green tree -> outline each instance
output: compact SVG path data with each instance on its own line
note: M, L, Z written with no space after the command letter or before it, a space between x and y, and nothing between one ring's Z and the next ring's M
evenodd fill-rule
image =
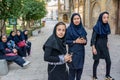
M23 0L22 5L22 9L20 10L22 10L21 14L22 12L22 17L23 21L26 20L27 22L27 28L30 28L30 23L31 21L35 21L40 19L44 17L46 14L45 2L42 0L37 1L39 0Z
M4 0L0 1L0 18L2 22L3 25L1 27L1 31L4 31L1 33L5 34L6 32L6 27L5 23L8 18L19 18L19 17L21 13L20 14L21 6L21 0Z

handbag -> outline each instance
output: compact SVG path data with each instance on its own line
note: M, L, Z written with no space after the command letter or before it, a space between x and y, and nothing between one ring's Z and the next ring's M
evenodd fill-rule
M16 56L18 54L12 53L8 53L4 55L8 56Z
M22 47L26 46L26 45L25 41L21 41L17 43L18 47Z

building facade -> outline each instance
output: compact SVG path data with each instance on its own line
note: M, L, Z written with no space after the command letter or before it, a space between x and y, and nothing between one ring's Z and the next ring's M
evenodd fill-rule
M69 19L72 13L76 12L80 13L80 14L82 18L82 22L83 22L85 27L90 28L92 28L95 24L97 20L100 13L104 11L108 11L110 13L109 20L109 21L113 35L114 33L119 34L120 34L120 0L64 0L65 2L65 4L63 5L68 6L68 9L66 13L68 17L68 21L71 19ZM60 15L57 17L62 17L64 15L65 13L63 14L62 16ZM60 13L61 11L62 10L58 11ZM64 11L65 12L65 9Z

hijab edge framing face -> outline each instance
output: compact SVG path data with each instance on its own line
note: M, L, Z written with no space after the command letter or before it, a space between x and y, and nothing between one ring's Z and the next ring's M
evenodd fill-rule
M7 35L2 35L1 38L1 42L2 42L6 43L7 42ZM5 37L6 39L3 40L3 37ZM4 40L5 40L5 41L4 42Z
M80 15L77 13L73 13L75 14L72 14L71 18L71 22L67 30L67 38L75 40L76 39L80 37L81 38L85 38L87 34L86 30L84 29ZM80 24L79 25L75 25L73 22L73 19L75 15L78 15L80 18Z
M63 54L67 53L66 52L66 46L65 41L66 29L66 25L62 22L58 22L55 26L53 30L53 33L52 34L47 40L43 46L43 50L45 50L45 47L49 47L55 49L59 51ZM65 33L63 37L61 38L59 38L56 34L57 26L59 25L65 25Z
M22 31L21 30L17 30L17 31L16 35L19 36L21 36L22 35ZM18 35L18 31L20 34L21 35Z
M71 23L75 25L75 26L79 26L82 25L83 27L82 22L82 20L80 14L78 13L73 13L71 17ZM79 16L80 21L79 24L76 25L74 22L74 18L75 16Z
M10 34L11 37L14 37L16 35L15 31L11 31ZM12 35L14 32L15 35L14 36Z
M54 36L61 39L65 37L66 31L66 25L62 22L58 22L55 26L54 28L53 35L56 35ZM63 27L64 25L64 29L62 29Z
M95 26L93 28L94 32L95 30L97 34L102 35L107 35L111 33L110 26L108 22L104 23L103 20L104 13L105 14L107 14L109 18L109 14L106 10L105 12L103 12L100 14Z
M24 30L23 33L24 35L28 35L28 30ZM27 32L27 34L24 33Z

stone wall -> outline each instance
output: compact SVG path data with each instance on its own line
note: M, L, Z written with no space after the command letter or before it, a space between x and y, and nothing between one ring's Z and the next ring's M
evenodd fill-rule
M85 17L86 15L85 21L86 21L88 21L84 23L86 24L85 25L86 27L91 28L94 26L97 20L100 13L104 11L108 11L110 15L109 16L109 25L110 23L112 33L114 34L117 26L117 8L118 4L117 6L117 0L86 0L86 5L84 6L88 6L88 2L90 5L89 7L91 8L87 8L85 10L86 12ZM89 21L90 24L87 24L89 23L87 22ZM88 13L88 9L89 9L89 13ZM88 20L86 19L90 19ZM89 14L89 17L88 15Z

